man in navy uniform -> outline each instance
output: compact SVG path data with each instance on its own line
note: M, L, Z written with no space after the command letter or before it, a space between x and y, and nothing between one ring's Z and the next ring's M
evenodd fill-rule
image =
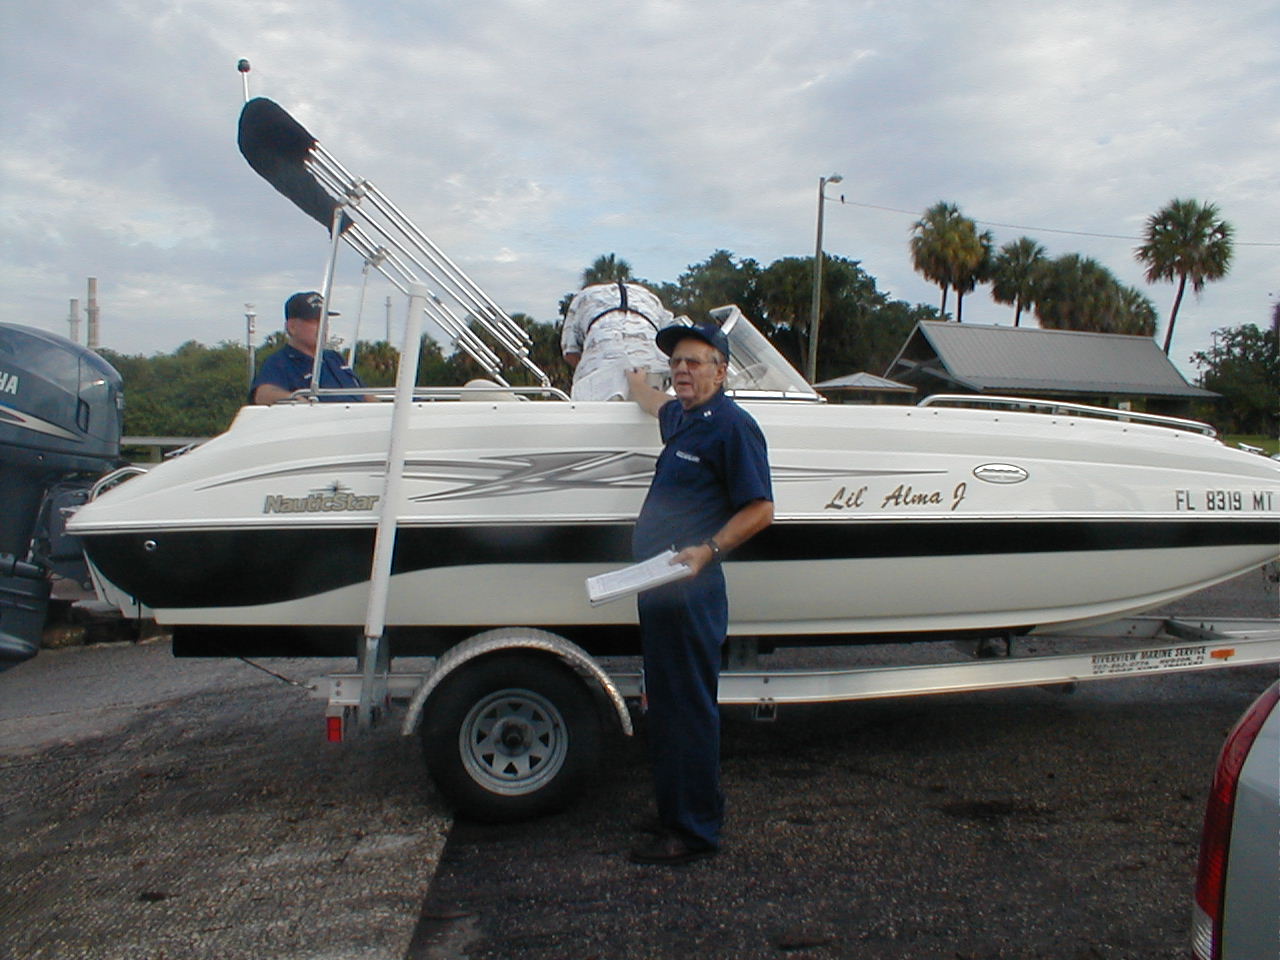
M632 537L635 557L641 561L672 547L679 551L673 562L687 563L694 575L641 593L638 602L643 649L648 734L658 813L654 837L631 851L632 861L648 864L677 864L714 854L719 848L724 804L719 781L720 719L717 696L721 648L727 634L728 606L721 559L773 521L773 499L765 439L754 419L723 393L730 350L725 334L712 322L688 326L668 326L657 333L656 343L669 358L675 399L649 385L642 371L628 372L631 396L643 409L658 418L664 447Z
M253 382L250 393L251 403L270 404L289 397L293 391L310 387L324 301L317 291L295 293L287 300L285 306L285 328L287 344L265 360ZM361 387L360 380L335 351L324 349L322 357L319 387ZM326 401L354 402L369 398L356 395L333 395L320 398Z

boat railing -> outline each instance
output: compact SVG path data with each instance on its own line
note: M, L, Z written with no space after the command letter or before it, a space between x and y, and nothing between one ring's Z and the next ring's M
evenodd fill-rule
M564 391L552 386L516 386L492 383L459 386L416 386L413 391L413 401L518 401L526 401L533 397L541 397L567 402L571 399ZM328 396L371 398L380 402L394 402L396 392L394 387L340 387L336 388L301 389L281 403L315 403Z
M917 405L922 407L935 406L961 407L979 409L997 409L1047 413L1053 415L1088 417L1153 425L1198 433L1214 438L1218 436L1215 428L1202 422L1183 418L1097 406L1040 399L998 396L951 394L936 394L925 398Z
M723 392L737 400L781 400L791 402L800 402L814 404L823 404L827 402L825 398L811 391L785 390L765 390L729 387Z
M100 495L131 478L149 472L146 467L130 464L118 468L97 479L90 489L88 501L96 500Z

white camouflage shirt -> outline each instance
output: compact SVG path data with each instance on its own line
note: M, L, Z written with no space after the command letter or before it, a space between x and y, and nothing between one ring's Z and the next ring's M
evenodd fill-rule
M586 287L574 297L568 310L562 332L562 353L582 355L575 369L571 395L574 400L593 400L626 399L629 392L624 371L633 367L661 375L667 371L667 358L658 348L654 339L658 330L675 322L675 318L648 288L632 283L609 283Z

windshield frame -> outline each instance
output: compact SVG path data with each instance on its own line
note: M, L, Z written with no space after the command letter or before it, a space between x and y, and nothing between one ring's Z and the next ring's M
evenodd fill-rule
M826 401L760 332L751 323L736 305L730 304L710 310L710 316L717 322L729 341L730 355L725 391L728 395L742 399L776 399L821 403Z

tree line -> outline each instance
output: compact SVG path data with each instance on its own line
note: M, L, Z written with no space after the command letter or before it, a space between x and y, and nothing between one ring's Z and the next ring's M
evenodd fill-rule
M941 202L927 209L913 228L909 251L915 268L942 290L941 306L908 303L883 293L857 260L824 254L817 381L863 370L884 372L918 321L947 319L948 293L955 292L956 321L962 321L963 297L981 283L990 283L993 299L1013 306L1015 326L1032 310L1042 327L1150 336L1156 332L1155 308L1141 292L1123 286L1101 263L1074 253L1050 261L1040 243L1026 236L995 249L990 231L982 231L953 204ZM674 313L700 319L712 308L734 302L798 370L808 367L813 257L785 257L765 265L720 248L670 281L639 278L626 260L613 253L598 256L581 274L581 286L619 280L641 283L653 290ZM131 356L101 351L124 377L126 394L125 433L133 435L208 436L221 432L248 398L246 347L229 341L208 348L191 340L169 355ZM1165 338L1166 353L1186 285L1199 293L1205 283L1225 275L1231 260L1231 229L1212 204L1176 200L1147 220L1145 241L1134 254L1147 266L1148 281L1177 279L1178 287ZM1250 325L1215 332L1215 347L1191 358L1207 370L1202 385L1227 396L1215 419L1234 418L1231 429L1270 424L1263 432L1274 432L1276 384L1275 338ZM555 322L543 322L521 312L511 315L531 336L531 359L566 393L573 374L560 353L560 322L576 290L561 297ZM438 344L425 339L416 382L456 386L484 373L462 353L444 356ZM399 350L386 341L362 341L354 345L356 373L370 386L392 386ZM284 343L283 334L276 331L258 348L259 361ZM512 384L532 385L531 374L515 365L503 373Z
M690 265L674 282L638 278L627 261L612 253L598 257L581 275L582 286L621 279L641 283L653 290L675 314L701 318L713 307L735 302L796 367L802 369L808 353L807 329L813 258L785 258L763 267L752 259L740 259L727 250L717 250L702 262ZM171 354L147 357L99 351L121 374L125 383L125 433L130 435L209 436L223 431L248 397L247 351L243 344L225 341L211 348L189 340ZM918 320L939 319L935 308L889 298L856 261L828 254L824 259L822 338L819 365L819 379L859 370L884 371ZM560 352L561 317L547 323L523 313L512 313L512 318L531 336L530 356L556 386L568 393L573 373ZM439 345L424 337L417 383L458 386L485 373L461 351L445 357ZM356 374L369 386L393 386L399 349L386 341L361 341L354 345ZM503 377L515 385L535 385L533 376L519 365L504 368ZM258 347L258 363L285 343L283 332L274 332ZM558 303L561 316L576 291L570 291Z
M975 221L962 215L957 205L941 201L929 208L914 225L909 247L914 269L942 290L940 312L945 315L949 291L956 293L956 321L962 321L963 297L981 283L990 283L992 299L1015 307L1015 327L1020 325L1023 312L1033 308L1041 327L1154 337L1157 325L1155 304L1140 291L1124 285L1097 260L1072 253L1050 260L1043 245L1026 235L995 249L991 231L979 232ZM1226 276L1232 259L1232 226L1220 217L1216 204L1176 198L1145 221L1143 243L1135 249L1134 256L1145 268L1148 283L1177 280L1177 290L1164 336L1163 351L1169 354L1178 313L1188 282L1197 294L1209 282Z

